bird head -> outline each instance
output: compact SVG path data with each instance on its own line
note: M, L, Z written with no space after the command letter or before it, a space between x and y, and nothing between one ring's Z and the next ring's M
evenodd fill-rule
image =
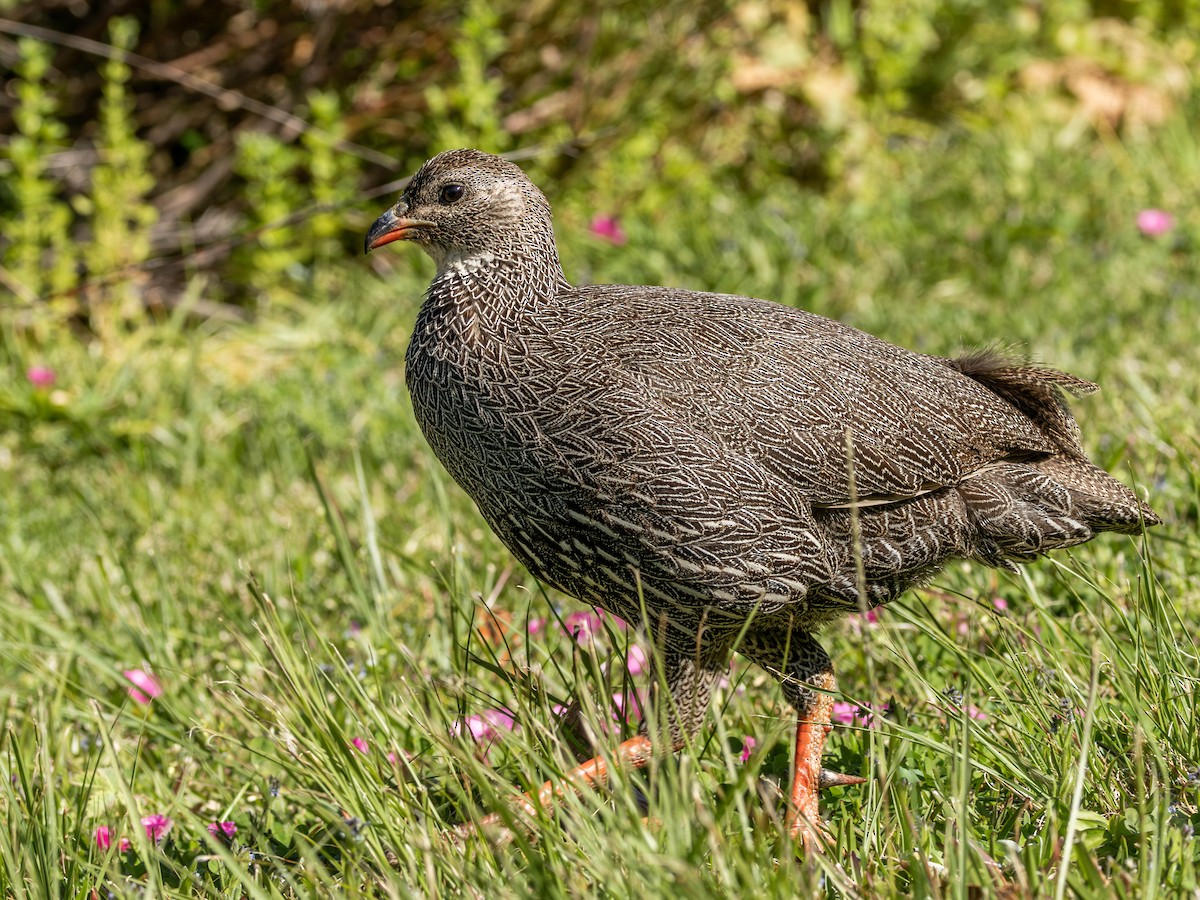
M518 166L500 158L473 149L447 151L428 160L413 177L395 205L378 218L365 237L365 252L398 240L409 240L419 245L436 261L440 272L453 263L510 254L524 241L553 241L549 203Z

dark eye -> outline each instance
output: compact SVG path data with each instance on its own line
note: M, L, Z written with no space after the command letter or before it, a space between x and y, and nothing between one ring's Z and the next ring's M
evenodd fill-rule
M439 202L444 205L448 205L456 202L462 198L465 192L463 185L455 183L451 183L442 187L439 194Z

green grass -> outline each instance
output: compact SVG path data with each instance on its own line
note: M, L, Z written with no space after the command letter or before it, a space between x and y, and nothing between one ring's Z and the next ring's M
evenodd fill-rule
M578 699L603 746L634 727L612 721L610 696L630 686L620 664L632 635L614 630L580 646L556 625L579 605L540 588L518 567L436 462L415 428L402 379L403 347L431 266L410 247L389 255L383 278L353 258L315 274L311 299L267 309L254 325L186 327L180 316L89 344L64 333L36 346L4 319L10 369L0 387L0 878L13 897L127 895L142 885L153 896L806 896L812 892L866 896L1153 896L1195 891L1200 753L1196 702L1200 468L1198 267L1200 154L1186 111L1148 140L1059 142L1048 124L941 130L869 153L856 181L820 195L785 186L760 199L678 183L674 204L631 203L622 216L631 241L617 248L586 236L596 196L552 194L568 274L593 280L668 283L770 296L838 317L904 345L941 354L997 340L1104 385L1075 408L1095 458L1146 493L1167 523L1142 539L1107 537L1009 575L959 564L881 613L878 624L846 624L825 635L845 699L890 709L876 727L839 726L826 754L833 767L872 776L862 788L832 791L823 801L836 845L826 857L803 859L782 833L778 783L786 784L792 715L763 671L737 664L697 744L645 773L620 775L609 793L572 797L508 847L446 841L443 830L563 771L574 757L550 707ZM509 709L520 726L484 751L452 724L490 709ZM1179 223L1162 239L1138 235L1133 218L1145 206L1170 208ZM131 701L122 671L149 668L164 688L149 706ZM156 813L175 821L157 848L138 821ZM38 391L22 375L34 363L54 368L58 383ZM479 632L493 613L507 617L503 640ZM212 821L236 822L231 843L207 836ZM550 618L542 633L525 635L528 618ZM738 758L746 735L759 742L746 764ZM114 836L107 852L93 838L103 824Z

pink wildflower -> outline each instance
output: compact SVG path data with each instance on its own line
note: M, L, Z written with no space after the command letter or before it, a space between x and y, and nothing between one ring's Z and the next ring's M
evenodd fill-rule
M56 373L48 367L42 366L33 366L27 370L26 375L28 380L33 387L40 390L49 388L56 382Z
M1005 613L1008 609L1008 604L1006 599L1001 597L995 597L992 602L994 610L999 613Z
M107 851L111 845L111 832L109 826L102 825L96 828L94 835L95 842L98 848L103 851Z
M843 701L835 701L831 713L831 723L845 725L855 725L872 728L877 726L876 716L881 716L887 712L889 704L882 704L877 707L870 705L863 707L856 704Z
M631 691L627 693L613 693L612 698L614 711L613 718L615 722L624 719L634 722L639 722L643 714L643 699L638 691Z
M744 739L743 746L740 755L740 760L744 765L749 759L757 745L756 738L747 735Z
M878 624L879 620L879 614L874 608L861 613L852 613L848 618L849 625L852 632L860 634L864 626L873 626Z
M488 710L481 714L471 714L456 722L451 727L451 735L457 736L465 731L476 743L485 745L485 756L491 744L498 740L503 732L511 732L516 726L513 716L504 710Z
M171 829L173 825L173 820L166 816L161 814L155 814L144 817L140 820L144 828L149 839L156 843L160 842L167 834Z
M122 675L132 684L128 689L129 696L136 702L143 705L148 704L155 698L159 697L163 692L161 685L153 675L141 669L125 670Z
M120 853L128 853L132 848L132 843L130 839L126 837L121 837L118 843L118 849Z
M1175 219L1172 214L1161 209L1149 208L1140 211L1136 217L1136 225L1140 232L1147 237L1158 237L1170 231L1175 226Z
M878 727L878 720L887 713L890 705L885 703L877 705L869 704L858 717L858 724L870 728L874 728Z
M367 754L369 750L368 742L361 736L352 739L350 743L353 747L361 753Z
M622 245L626 243L627 237L615 216L598 214L593 218L589 229L592 235L615 245Z
M857 709L856 705L843 701L835 701L832 708L831 715L831 722L835 724L846 725L850 725L854 723L855 716Z
M233 821L224 821L222 822L212 822L207 827L208 833L214 837L222 837L226 840L232 839L239 829Z
M589 642L602 632L602 623L601 612L597 611L583 611L572 613L565 617L564 624L567 633L573 637L578 643L584 644Z
M649 661L646 652L639 644L633 643L630 647L626 657L626 669L631 676L636 676L649 669Z
M986 720L988 715L974 705L969 705L967 709L968 717L975 720Z
M537 618L529 619L527 626L527 634L531 636L537 634L543 630L546 623L545 618Z

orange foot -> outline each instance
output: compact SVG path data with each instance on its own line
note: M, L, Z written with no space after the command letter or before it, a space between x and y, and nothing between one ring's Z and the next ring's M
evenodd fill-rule
M791 837L802 841L806 853L823 850L831 841L831 836L819 817L817 791L829 787L863 784L867 779L861 777L832 772L821 767L821 759L826 738L832 728L830 721L833 701L831 693L816 693L814 702L807 717L802 713L797 727L791 802L787 823Z
M516 809L532 819L540 810L552 808L555 801L569 791L580 791L608 783L609 763L601 757L595 757L572 769L558 782L546 781L537 792L527 792L515 801ZM481 831L493 831L495 842L502 845L511 842L514 836L504 823L504 816L492 812L475 822L460 825L451 830L451 837L461 840ZM616 749L614 762L619 766L639 769L647 766L653 756L651 741L643 734L622 742Z

